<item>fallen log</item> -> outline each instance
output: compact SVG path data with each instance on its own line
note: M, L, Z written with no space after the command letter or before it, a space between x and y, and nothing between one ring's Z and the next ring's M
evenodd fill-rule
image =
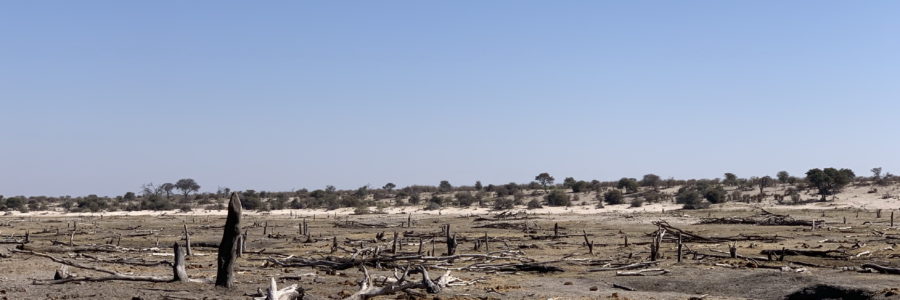
M900 268L891 267L883 266L875 264L864 264L860 267L870 269L877 271L881 273L888 274L900 275Z
M57 272L52 280L36 280L32 283L39 285L48 284L61 284L71 282L92 282L115 281L130 281L153 282L172 282L176 281L189 282L206 282L202 280L194 280L188 279L184 266L184 257L180 250L179 244L175 243L174 248L176 257L173 266L173 277L147 276L142 276L122 274L117 272L96 267L84 265L77 262L58 258L42 253L25 250L12 249L13 252L47 258L53 261L61 264L106 274L109 276L90 276L78 277L70 274L65 270Z
M780 255L820 257L827 258L844 258L852 256L844 251L836 250L812 250L790 249L768 249L766 250L762 250L760 253L764 255L770 255L775 256Z
M642 262L614 267L607 267L588 270L590 272L611 271L622 270L636 269L645 267L659 263L658 261L649 261L647 262Z
M663 275L669 273L669 271L664 269L658 268L654 268L652 269L644 269L632 271L617 271L615 276L648 276Z

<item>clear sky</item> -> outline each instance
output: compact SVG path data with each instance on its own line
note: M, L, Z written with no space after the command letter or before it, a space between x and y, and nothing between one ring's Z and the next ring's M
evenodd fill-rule
M781 169L799 175L813 167L848 167L865 176L875 166L900 174L900 1L500 1L0 1L0 195L120 195L150 182L163 183L191 176L208 192L220 187L277 191L334 186L436 184L444 178L454 184L527 182L544 170L558 178L614 180L653 172L665 178L714 178L731 171L742 177L773 175Z

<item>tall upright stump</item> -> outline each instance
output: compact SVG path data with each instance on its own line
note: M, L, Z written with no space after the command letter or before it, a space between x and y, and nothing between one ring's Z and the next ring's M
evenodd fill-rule
M233 192L230 197L226 222L224 227L222 240L219 245L217 261L217 273L215 285L228 288L233 287L233 273L239 245L238 240L240 233L240 222L242 210L241 202L237 193Z

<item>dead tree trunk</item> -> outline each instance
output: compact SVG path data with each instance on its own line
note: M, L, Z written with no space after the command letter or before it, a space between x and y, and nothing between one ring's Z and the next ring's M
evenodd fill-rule
M181 252L181 248L177 242L173 246L174 252L173 277L173 281L184 282L190 282L185 268L185 253Z
M190 235L186 227L186 224L183 224L184 228L185 248L187 257L188 256L192 256L191 244L190 239Z
M395 230L393 233L392 249L391 250L392 254L396 254L398 251L398 234Z
M729 246L729 253L731 258L737 258L737 250L736 245L737 244L733 243Z
M677 261L679 264L682 260L682 246L683 248L682 236L680 232L679 232L677 236L678 240L677 241Z
M228 213L222 239L218 248L216 286L231 288L234 282L234 266L237 258L238 246L237 240L240 233L240 223L242 211L241 202L237 193L233 192L231 195L231 200L228 207Z
M457 239L455 234L451 235L453 236L449 236L448 235L446 245L447 243L447 255L450 256L455 255L456 250L458 243L457 244Z
M309 227L308 223L306 219L304 219L303 222L303 235L307 236L309 239Z
M659 250L664 236L666 232L666 230L660 227L656 233L653 240L652 241L650 246L651 248L651 252L650 257L651 261L656 261L659 257Z
M332 242L331 248L330 249L330 253L332 253L332 254L337 251L338 245L337 238L338 237L334 236Z
M589 241L588 238L588 236L585 230L583 230L583 236L585 241L585 245L586 245L589 251L589 254L591 255L595 254L593 252L593 248L594 244L593 241Z

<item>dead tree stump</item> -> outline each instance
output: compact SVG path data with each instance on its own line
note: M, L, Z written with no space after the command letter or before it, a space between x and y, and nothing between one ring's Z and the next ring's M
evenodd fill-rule
M234 283L234 266L236 261L238 249L238 236L240 233L240 223L242 211L241 202L237 193L233 192L229 203L226 223L224 227L223 236L218 249L217 266L216 286L231 288Z
M180 245L176 241L173 246L174 252L173 277L173 281L182 282L190 282L186 272L185 263L185 253L181 251Z
M393 233L392 248L391 250L392 254L396 254L398 251L398 234L395 230Z
M679 232L677 235L677 261L678 263L682 262L682 246L683 248L682 234Z
M191 244L190 239L190 235L186 227L186 224L183 224L184 228L185 249L185 251L187 256L192 256Z
M729 253L731 258L737 258L737 250L736 245L737 244L733 243L729 246Z
M457 246L458 245L457 240L455 233L451 235L453 236L448 236L447 239L447 255L450 256L455 255Z

